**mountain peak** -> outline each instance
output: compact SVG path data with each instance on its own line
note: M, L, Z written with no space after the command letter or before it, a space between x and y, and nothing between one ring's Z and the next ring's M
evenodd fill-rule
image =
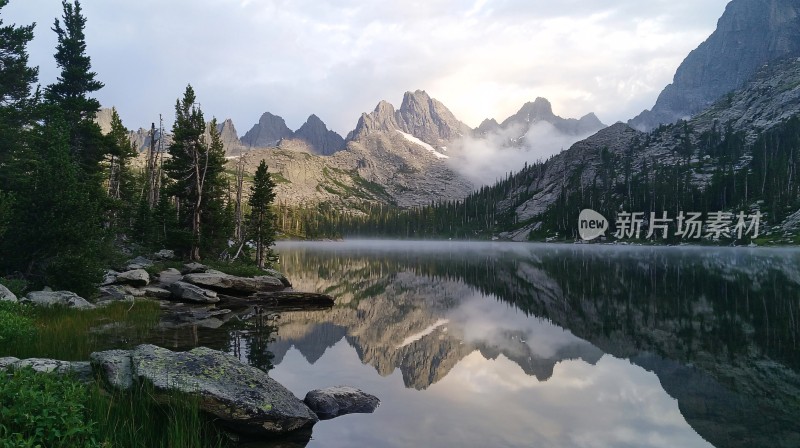
M661 124L672 123L680 119L687 118L711 105L715 101L727 93L745 84L765 63L782 58L800 56L800 7L795 0L732 0L727 6L712 34L685 58L677 70L672 83L664 88L652 109L644 111L628 123L637 130L650 130Z
M241 139L242 143L248 146L255 147L268 147L275 146L282 139L293 135L292 131L286 125L285 121L282 117L265 112L260 118L258 123L251 128Z
M512 138L516 140L525 135L535 123L544 122L550 123L562 133L577 136L584 136L598 131L606 126L598 119L594 113L589 113L578 119L570 118L566 119L554 114L551 103L543 97L538 97L532 102L527 102L520 108L518 112L508 118L498 125L486 120L474 131L479 135L502 129L507 130L518 127L518 135Z
M538 97L532 102L526 102L518 112L516 116L525 116L525 120L529 122L532 121L539 121L552 119L555 116L553 112L551 103L546 98Z
M345 145L344 139L337 133L328 129L325 123L315 114L311 114L303 125L298 130L294 132L294 138L302 140L309 145L314 153L322 155L330 155L340 150L344 149Z

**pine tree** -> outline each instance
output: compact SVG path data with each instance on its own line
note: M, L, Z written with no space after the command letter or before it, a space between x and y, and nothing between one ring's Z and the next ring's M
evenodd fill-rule
M256 262L259 268L263 268L266 262L274 260L274 255L270 247L274 245L276 235L274 217L271 207L275 197L275 184L270 175L265 161L263 159L257 168L251 188L251 193L248 203L251 208L248 230L251 239L256 243Z
M212 124L210 131L211 143L206 142L205 133L206 127L202 112L196 104L196 97L192 87L188 84L183 99L176 102L176 117L173 127L173 143L167 148L171 157L164 162L164 171L171 180L169 191L178 201L182 224L191 231L191 241L188 248L189 258L196 261L201 260L201 246L210 247L202 241L204 236L203 223L212 222L206 232L210 237L213 233L214 209L225 208L220 206L224 193L222 174L224 170L224 150L216 125Z
M58 108L68 129L70 137L69 142L71 154L88 173L96 172L104 155L108 151L98 125L93 121L100 107L98 100L87 96L103 87L103 83L95 79L96 73L91 71L90 57L86 53L86 47L84 31L86 20L82 15L82 10L78 0L73 4L63 0L63 24L56 18L52 29L57 35L56 62L61 71L56 83L47 87L45 97L48 103Z
M0 191L10 192L16 183L12 178L19 174L12 172L9 166L14 158L23 159L29 158L19 154L25 149L23 144L27 128L31 124L38 99L38 94L32 94L32 87L38 77L38 68L28 67L27 45L33 38L34 25L22 26L4 25L0 14L0 137ZM8 4L8 0L0 0L0 11ZM3 203L9 204L10 196L7 192ZM5 218L0 214L0 220Z

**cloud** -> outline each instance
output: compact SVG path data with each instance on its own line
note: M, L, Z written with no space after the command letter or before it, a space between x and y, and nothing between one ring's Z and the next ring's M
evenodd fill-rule
M505 118L526 101L543 95L568 115L578 116L594 110L605 123L628 118L654 103L656 95L670 80L679 62L713 30L727 0L710 0L700 5L689 0L644 2L629 0L606 2L572 0L560 3L516 0L373 2L346 0L334 3L306 1L181 0L170 2L143 0L135 2L85 2L87 50L100 80L107 85L97 96L105 106L116 105L127 127L145 126L161 113L171 122L174 104L188 82L193 84L207 116L231 117L243 134L265 110L283 116L291 128L299 127L314 112L342 135L354 127L361 112L370 110L383 98L397 104L406 90L424 89L452 109L455 115L473 127L486 117ZM38 22L35 41L30 49L33 63L40 66L43 85L53 82L58 72L53 61L55 38L49 27L61 12L58 2L13 1L0 12L6 24Z
M569 147L576 142L587 138L591 133L576 135L564 134L548 122L540 121L532 125L526 132L519 124L495 131L479 138L467 136L460 139L447 154L450 156L449 165L477 186L490 185L505 178L507 174L517 172L526 164L543 161ZM511 144L515 139L517 144Z

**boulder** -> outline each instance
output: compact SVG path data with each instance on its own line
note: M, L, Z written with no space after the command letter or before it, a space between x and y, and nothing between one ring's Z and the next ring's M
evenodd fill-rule
M318 389L308 392L305 397L304 402L309 408L315 412L320 419L328 419L347 414L354 413L372 413L380 405L380 400L376 397L372 395L355 388L347 386L338 386L322 389Z
M272 269L264 269L265 273L270 276L276 278L281 281L281 282L284 286L288 288L292 287L292 284L284 274L276 270Z
M99 295L98 302L105 301L129 301L134 299L134 297L124 286L118 285L110 285L108 286L103 286L98 289Z
M104 274L104 278L100 285L103 286L107 286L116 283L117 279L117 275L119 275L119 272L112 270L106 270Z
M4 286L5 285L0 284L0 301L4 301L17 302L18 300L15 294L14 294Z
M18 361L19 361L19 359L15 357L0 357L0 370L4 370L8 368Z
M90 361L92 368L104 382L112 388L116 390L124 391L129 389L133 383L133 371L131 362L131 352L127 350L107 350L109 351L95 352L90 354Z
M115 283L126 284L131 285L137 287L142 287L147 286L150 282L150 278L148 272L143 269L136 269L117 274Z
M163 288L152 286L147 287L143 288L144 294L145 296L160 299L169 299L172 294L169 290Z
M3 363L5 369L21 369L29 367L36 372L45 373L55 373L61 375L73 375L79 380L83 382L90 382L93 378L91 366L89 362L65 361L43 358L30 358L15 361L10 363Z
M145 289L141 288L137 288L130 285L123 285L123 290L133 297L145 297L146 293Z
M239 277L217 272L207 272L203 273L196 273L184 275L183 281L207 288L233 295L246 295L266 291L279 291L285 288L283 284L279 279L269 276L259 276L250 278L246 277Z
M129 352L117 350L92 354L93 370L114 387L122 390L137 384L150 384L157 394L164 393L167 397L177 391L199 397L200 409L212 415L228 428L236 432L256 436L271 436L310 427L318 421L317 416L300 400L260 369L244 364L231 355L200 346L188 352L175 352L152 345L141 345Z
M132 270L143 269L151 266L155 263L153 261L147 258L138 255L135 259L129 260L127 266L127 270Z
M166 287L177 281L181 280L182 276L181 272L174 268L169 268L157 274L159 286Z
M171 293L173 298L177 300L198 303L216 303L220 300L216 292L206 290L198 286L182 281L177 281L169 286L169 290Z
M182 275L190 274L195 273L202 273L206 272L209 268L202 264L195 262L184 264L184 268L180 271Z
M58 305L70 308L85 309L93 309L95 306L73 292L67 291L38 291L28 293L26 297L22 301L41 306L49 306Z
M154 254L154 258L158 259L159 260L171 260L175 259L175 252L172 250L167 249L163 249L161 250L160 250Z

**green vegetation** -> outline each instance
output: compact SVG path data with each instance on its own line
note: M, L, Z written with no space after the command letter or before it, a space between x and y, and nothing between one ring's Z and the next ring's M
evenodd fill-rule
M92 352L112 348L131 348L142 342L145 335L158 323L160 308L157 302L140 300L132 304L121 302L90 310L77 310L58 307L35 307L13 303L0 302L0 323L6 323L0 330L0 355L20 358L41 357L65 360L87 360ZM105 325L107 331L98 331Z
M33 319L29 316L31 310L28 308L13 302L0 301L0 346L14 346L18 344L23 344L31 340L36 334L36 328Z
M275 198L275 184L272 180L265 161L262 159L255 173L248 203L251 211L248 217L249 238L255 243L255 258L258 268L264 268L265 264L274 262L277 258L270 247L274 245L276 236L275 219L271 205Z
M800 208L800 183L797 173L800 168L800 116L795 116L758 135L752 144L747 143L743 132L736 132L728 125L714 125L706 132L696 133L686 121L662 126L634 142L624 151L612 152L605 148L594 149L601 164L594 168L594 181L588 186L583 179L589 167L587 163L579 164L563 181L565 186L554 203L536 219L542 226L529 237L536 240L554 239L571 241L577 238L577 215L583 208L592 208L612 220L619 210L642 212L644 217L666 211L672 219L681 211L706 213L720 211L750 214L757 210L763 215L762 224L775 225ZM410 209L381 205L367 205L360 216L337 214L317 217L321 229L336 229L337 234L381 237L487 239L499 232L517 229L534 223L517 221L514 210L542 190L533 189L552 161L531 164L491 186L482 187L461 201L447 201ZM677 164L642 158L641 151L668 135L678 142L672 150L677 157ZM666 243L682 242L675 235L675 224L673 220ZM693 177L699 174L707 176L709 182L701 189ZM748 244L751 238L747 234L736 244ZM773 236L765 240L787 242L786 238ZM722 244L728 244L734 240L722 238Z
M0 370L0 401L4 404L0 411L0 447L34 447L38 446L55 447L98 447L103 446L98 440L97 435L98 431L97 422L90 419L90 412L88 408L89 389L72 379L37 373L28 368L9 372Z
M8 372L0 370L0 400L4 405L0 410L0 447L33 447L42 446L50 448L95 447L226 447L224 437L200 411L197 398L176 394L164 403L158 403L151 387L142 386L126 393L118 392L107 394L97 383L83 384L72 378L34 372L28 368Z

